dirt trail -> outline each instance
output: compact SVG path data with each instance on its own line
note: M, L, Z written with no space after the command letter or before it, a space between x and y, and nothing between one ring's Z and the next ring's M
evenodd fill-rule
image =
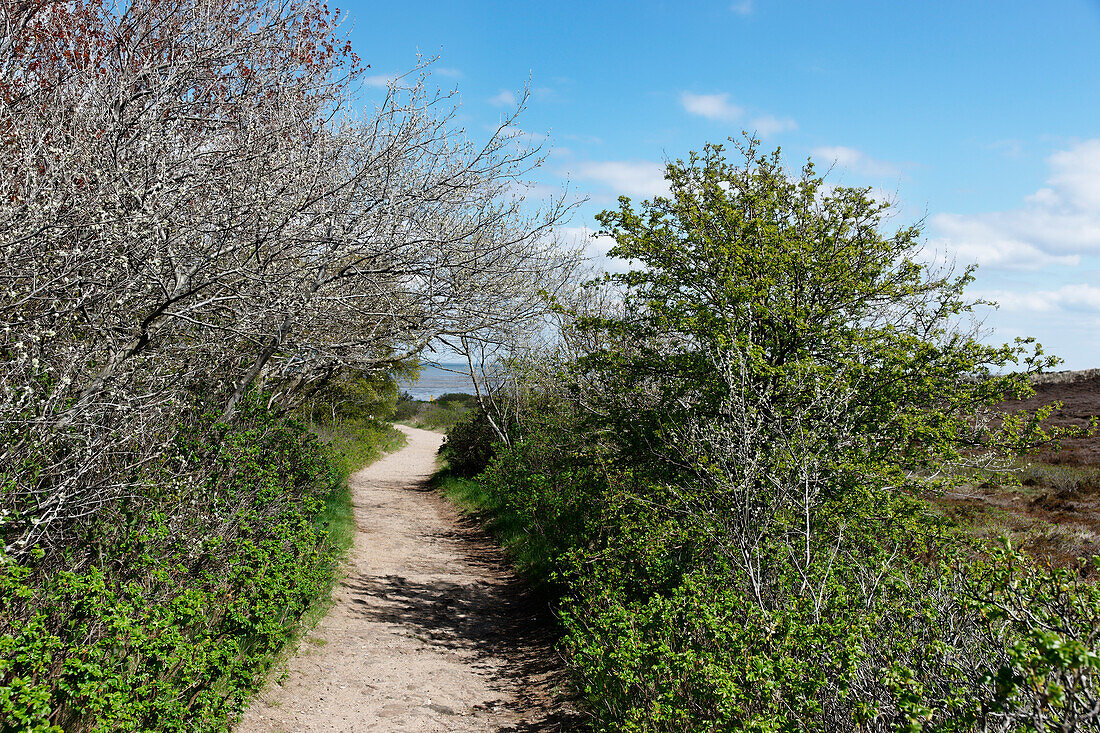
M552 701L560 666L546 633L545 612L504 567L498 548L426 486L442 435L405 427L409 445L369 466L350 479L358 527L343 581L334 592L334 606L302 644L283 681L270 683L245 714L236 732L372 731L429 733L435 731L558 731L572 728Z

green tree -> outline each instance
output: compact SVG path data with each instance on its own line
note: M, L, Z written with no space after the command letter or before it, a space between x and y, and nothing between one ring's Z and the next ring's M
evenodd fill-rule
M754 139L739 147L744 164L731 164L718 144L667 166L671 195L644 202L638 211L628 199L596 217L617 243L610 254L637 263L632 271L608 277L623 290L624 304L620 317L587 319L585 327L603 332L614 346L588 356L586 366L630 383L610 392L629 396L627 426L635 441L646 441L655 427L720 415L731 390L769 396L769 410L779 415L805 405L809 395L830 389L850 407L845 417L865 439L859 447L863 463L883 461L911 467L991 448L1017 448L1043 436L1034 420L1022 426L1011 420L995 429L981 417L984 408L1030 392L1028 375L1057 363L1028 341L994 347L979 341L965 319L975 304L962 291L973 278L973 266L957 273L920 263L920 227L911 226L883 233L890 205L873 200L868 189L827 187L810 162L792 179L778 154L759 155ZM638 421L638 390L646 392L657 410ZM722 363L736 361L736 384L725 378Z
M1000 457L1058 436L1041 428L1048 409L1032 415L1001 415L992 409L998 402L1030 393L1029 374L1057 363L1029 340L1000 346L983 343L968 318L975 304L964 296L973 268L956 273L921 263L919 226L886 232L888 208L862 189L828 187L810 163L791 177L777 152L763 155L749 139L735 165L717 144L667 166L670 194L635 206L627 199L597 218L617 243L610 253L633 263L633 270L606 278L622 295L613 313L577 317L578 341L589 346L576 365L577 399L606 488L603 527L580 544L566 619L573 656L605 720L617 730L1057 730L1095 719L1095 628L1100 616L1100 596L1009 551L999 553L957 537L913 493L960 479L962 469L996 470ZM560 491L579 491L561 471Z

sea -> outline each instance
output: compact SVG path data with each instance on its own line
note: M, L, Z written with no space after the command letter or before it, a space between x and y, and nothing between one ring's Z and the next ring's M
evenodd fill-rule
M411 395L414 399L423 400L430 400L438 397L442 394L453 393L474 394L475 390L472 382L467 374L454 372L468 372L468 366L464 363L442 363L438 366L422 365L420 376L416 381L399 382L399 389Z

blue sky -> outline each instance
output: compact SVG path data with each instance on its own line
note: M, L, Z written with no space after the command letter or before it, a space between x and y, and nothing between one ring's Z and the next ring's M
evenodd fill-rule
M793 169L811 155L836 184L873 186L898 203L897 225L924 220L928 250L981 266L971 294L997 299L1002 307L985 318L995 341L1034 335L1070 369L1100 366L1100 0L1056 2L791 2L756 0L713 2L509 2L380 4L346 1L339 6L350 15L351 40L376 81L413 67L417 53L438 57L432 76L440 86L459 90L461 119L473 138L485 134L529 84L532 98L519 123L528 132L549 135L550 156L537 178L548 186L567 179L577 194L590 197L568 226L577 237L597 226L592 216L622 194L643 198L661 192L661 163L749 129L769 147L780 146Z

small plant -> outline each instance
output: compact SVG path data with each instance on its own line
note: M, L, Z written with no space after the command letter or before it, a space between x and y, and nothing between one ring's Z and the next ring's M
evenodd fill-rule
M446 432L477 406L475 396L461 393L445 393L430 401L412 400L413 399L399 401L394 412L394 420L415 428Z
M1020 482L1026 486L1047 488L1058 493L1100 494L1100 467L1092 466L1074 466L1035 462L1028 462L1018 473Z

